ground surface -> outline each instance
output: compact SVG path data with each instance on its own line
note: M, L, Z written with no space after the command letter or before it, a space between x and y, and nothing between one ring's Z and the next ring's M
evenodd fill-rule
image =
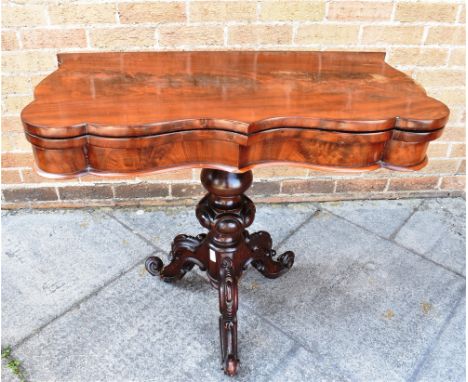
M179 233L201 233L192 208L65 210L3 212L2 221L2 345L13 345L13 355L23 361L28 381L58 381L63 382L122 381L282 381L465 381L465 201L459 198L388 201L363 201L315 204L259 205L255 224L251 231L265 229L270 231L279 250L294 250L297 261L290 272L277 280L265 280L253 267L244 273L240 286L239 327L240 374L234 379L225 378L219 367L218 320L217 292L208 285L201 272L192 272L177 284L167 284L148 275L143 268L144 258L156 253L165 259L172 238ZM2 381L15 381L8 369L3 366Z

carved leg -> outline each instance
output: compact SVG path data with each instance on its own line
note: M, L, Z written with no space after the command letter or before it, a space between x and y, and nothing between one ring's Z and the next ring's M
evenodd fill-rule
M221 361L226 374L232 376L237 373L239 362L237 355L237 316L236 316L238 304L238 281L233 268L233 262L229 257L225 257L222 261L219 271L218 281L219 305L221 315L219 319L221 354Z
M145 266L148 272L154 276L159 274L162 279L167 282L171 282L182 278L186 273L192 269L194 265L198 265L202 270L206 270L208 262L207 249L203 244L206 237L206 234L201 234L195 237L186 235L179 235L173 240L170 256L170 263L164 267L162 261L159 257L153 256L149 257L145 262Z
M272 250L272 240L270 234L265 231L260 231L246 237L246 242L251 251L252 260L251 264L261 273L266 277L273 279L279 277L290 269L294 263L294 259L295 255L292 251L288 251L280 255L277 260L273 260L276 255L276 251Z

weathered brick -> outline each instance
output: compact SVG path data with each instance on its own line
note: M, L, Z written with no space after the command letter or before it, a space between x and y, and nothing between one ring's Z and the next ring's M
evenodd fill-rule
M296 38L294 43L301 44L348 44L357 43L358 40L359 26L351 25L353 26L336 24L318 24L316 25L305 25L299 26Z
M119 15L121 23L130 23L134 24L145 23L176 22L185 21L186 17L185 12L185 2L159 2L125 3L119 3L118 5Z
M116 14L117 12L116 5L111 3L93 4L74 4L67 2L66 3L49 6L49 15L52 24L78 24L83 25L108 23L112 24L116 22Z
M457 170L456 174L466 174L466 159L463 159L460 164L459 168Z
M432 177L400 178L393 178L389 180L389 184L388 191L400 191L423 190L431 190L436 188L438 181L438 177L432 175Z
M431 26L428 31L428 35L425 42L427 44L435 44L464 45L466 40L465 35L465 26Z
M17 50L19 47L18 39L15 31L9 31L3 30L1 33L1 40L2 50L4 51Z
M190 21L200 22L213 21L223 22L224 21L251 21L256 20L256 3L248 1L231 1L227 2L219 1L197 1L189 3L190 9Z
M117 198L144 198L165 197L169 195L169 189L167 184L155 184L142 183L138 184L126 184L118 185L114 186L115 196Z
M254 182L251 187L247 190L247 194L252 195L269 195L281 193L280 192L281 183L277 181L269 181L267 182Z
M435 70L416 70L413 77L416 81L420 82L423 86L427 87L434 86L440 87L459 86L463 86L465 83L465 71L456 69L439 69Z
M289 1L285 2L279 1L262 1L260 4L260 12L259 19L267 21L309 21L322 20L325 13L325 1L309 1Z
M446 157L447 155L449 145L446 143L442 143L435 141L437 142L431 142L427 150L427 154L429 158L440 157Z
M31 76L24 76L19 75L15 76L4 76L2 79L2 93L5 95L9 95L17 93L32 93L33 88L31 82Z
M282 182L282 194L301 194L308 193L306 194L323 193L332 193L334 189L334 181L330 180L288 180Z
M228 45L245 45L268 44L278 45L291 44L292 40L292 26L286 25L245 25L241 26L235 26L229 27L228 34Z
M171 185L171 193L173 197L200 197L208 192L203 188L201 184L185 183L177 183Z
M155 32L154 28L143 27L139 28L127 28L105 29L94 29L90 31L90 42L93 47L105 49L116 49L138 47L151 47L155 45Z
M387 61L391 64L398 65L414 65L419 67L424 66L441 66L446 63L449 52L448 48L402 48L392 48Z
M184 169L182 170L175 170L167 171L160 173L156 173L145 175L138 176L137 179L144 181L153 180L161 181L180 180L184 180L188 181L192 180L192 169Z
M24 133L11 132L9 133L2 133L2 152L19 151L27 152L31 150L31 145L26 139Z
M419 171L422 173L439 174L444 174L453 173L457 170L459 163L459 159L431 159L426 167Z
M461 23L466 23L466 8L465 4L461 4L460 7L459 16L457 21Z
M50 183L52 179L44 177L40 175L34 170L30 168L25 168L27 169L21 169L21 171L23 178L23 183ZM61 184L62 183L75 182L79 181L75 178L71 178L67 179L60 179Z
M5 114L19 114L22 109L29 103L33 100L33 95L9 95L4 97L3 98L3 105L2 112Z
M434 88L434 91L429 91L433 89L426 89L430 95L445 103L450 107L460 105L465 105L466 99L466 93L465 88L461 87L457 89L449 88Z
M391 19L393 4L389 2L351 1L331 1L329 4L327 19L337 21L386 21Z
M439 142L455 141L456 142L464 142L465 140L466 132L465 128L457 127L446 127L443 132L442 136L439 138Z
M303 177L307 175L308 171L307 169L299 167L287 166L269 166L253 169L254 179L264 178L285 177Z
M4 198L6 202L23 202L32 201L30 202L39 201L49 201L58 200L57 194L55 188L51 187L42 187L38 188L32 188L10 189L4 189L3 192Z
M466 64L466 49L464 48L453 48L451 52L448 64L450 65L457 66L465 66Z
M39 5L30 5L32 4L17 6L8 6L2 4L2 28L15 27L30 27L44 25L47 23L46 16L46 10L45 6Z
M224 42L224 32L222 26L195 26L189 25L169 26L164 25L159 28L159 42L162 47L178 47L187 45L196 46L215 46L217 45L222 46Z
M465 125L466 117L466 112L465 107L461 107L460 106L456 107L451 107L450 113L449 120L447 124L449 126L461 125Z
M424 27L420 26L380 26L374 25L372 26L364 26L363 31L362 42L368 44L418 44L422 42L423 33Z
M25 30L21 32L23 47L27 49L54 48L82 48L87 46L86 37L84 29L35 29L31 30Z
M440 188L443 190L465 190L466 186L466 177L462 175L457 175L459 176L455 176L443 177L441 183Z
M17 72L28 71L32 72L37 71L50 71L55 70L57 66L57 62L55 54L52 52L31 51L27 52L2 52L2 70L5 72Z
M466 144L464 143L454 143L451 148L450 155L450 157L465 157L466 155Z
M20 174L18 170L2 170L1 173L1 180L2 184L14 184L21 183L21 179Z
M387 183L387 179L369 179L363 178L365 179L338 179L337 182L336 192L370 192L368 191L376 192L380 192L384 190Z
M33 157L32 153L14 153L2 152L2 159L1 164L3 168L22 167L30 167L33 162Z
M88 199L92 200L95 199L108 199L113 197L112 188L108 185L97 185L95 186L69 186L63 187L59 189L60 198L63 200Z
M457 4L444 3L404 2L396 3L396 9L395 20L405 22L422 22L426 21L443 22L454 22L456 19L458 9Z
M2 132L5 133L14 132L18 133L23 131L23 127L20 119L19 116L4 116L1 118L1 122ZM2 79L2 83L3 81L5 79Z

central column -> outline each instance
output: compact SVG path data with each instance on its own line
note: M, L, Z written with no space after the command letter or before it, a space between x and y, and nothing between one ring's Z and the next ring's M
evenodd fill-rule
M246 243L246 228L252 224L255 214L255 204L243 194L252 184L253 176L251 171L243 173L233 173L217 170L203 169L201 175L201 182L208 192L198 205L196 210L197 218L204 227L208 229L209 255L208 273L211 283L219 290L219 306L221 314L219 321L222 363L226 374L233 375L237 372L239 361L237 354L237 330L238 282L246 262L251 252Z

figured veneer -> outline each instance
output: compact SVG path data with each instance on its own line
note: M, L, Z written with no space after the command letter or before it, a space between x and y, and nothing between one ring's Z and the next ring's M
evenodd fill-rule
M22 118L28 140L32 143L37 165L44 175L67 176L81 176L86 173L107 175L151 172L169 168L200 167L242 172L267 163L301 165L315 168L357 171L371 170L382 166L397 169L418 169L426 163L425 153L429 142L440 135L449 115L447 107L426 94L412 79L385 63L383 53L324 52L142 52L138 53L77 53L59 55L59 69L42 81L35 90L35 100L22 111Z

